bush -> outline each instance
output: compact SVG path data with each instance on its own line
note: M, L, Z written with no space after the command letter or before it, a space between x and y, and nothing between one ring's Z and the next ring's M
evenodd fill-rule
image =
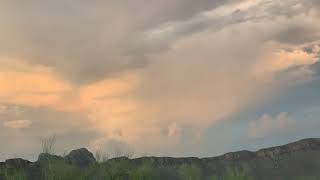
M153 168L154 170L152 162L144 162L142 166L139 167L135 170L133 172L131 176L131 180L152 180L153 178Z
M54 146L56 142L56 135L51 135L53 136L49 136L41 139L42 153L51 154L55 153L54 152Z
M179 167L178 172L180 176L181 179L184 180L200 180L202 178L201 174L201 170L197 167L193 165L183 165Z
M304 177L299 177L288 179L291 180L320 180L320 177L314 176L306 176Z
M232 168L228 167L225 172L223 176L221 177L216 176L212 176L210 180L253 180L253 177L249 176L245 171L242 171L236 168Z
M2 170L0 173L0 180L1 178L1 177L6 180L27 180L27 178L25 172L21 170L13 170L5 169L6 170Z
M105 176L104 174L105 179L112 180L117 180L128 179L130 172L130 168L131 170L129 163L125 160L119 160L118 162L114 162L110 164L106 167Z

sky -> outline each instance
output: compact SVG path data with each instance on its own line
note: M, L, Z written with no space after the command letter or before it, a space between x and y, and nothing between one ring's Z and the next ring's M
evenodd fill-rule
M227 152L247 149L251 150L278 145L309 137L320 137L320 39L320 0L173 0L169 1L153 0L91 0L63 0L59 1L47 0L0 0L0 141L1 145L0 160L16 157L34 160L41 151L41 139L55 135L57 139L55 153L62 154L76 148L85 147L94 152L100 150L111 154L120 149L124 151L134 151L135 156L195 156L204 157L220 155Z

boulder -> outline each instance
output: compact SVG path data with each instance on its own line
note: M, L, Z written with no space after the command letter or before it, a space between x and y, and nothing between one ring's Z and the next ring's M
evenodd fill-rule
M63 157L59 156L46 153L42 153L38 156L38 160L37 162L41 164L45 163L49 163L61 161L64 161Z
M76 166L82 168L86 168L96 163L96 159L94 157L92 153L85 148L81 148L81 149L74 150L69 153L69 154L65 156L65 159L68 164Z
M28 167L31 163L32 162L19 158L15 159L9 159L4 162L6 163L4 163L6 168L19 169L24 169Z

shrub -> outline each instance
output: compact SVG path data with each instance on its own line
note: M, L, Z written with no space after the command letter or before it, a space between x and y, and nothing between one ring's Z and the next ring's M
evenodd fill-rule
M228 167L225 172L223 176L221 177L216 176L212 176L210 180L253 180L253 177L249 176L245 171L242 171L236 168L232 168Z
M0 178L1 180L1 176L6 180L27 180L27 178L25 172L21 170L13 170L5 169L4 171L3 169L1 173L0 171Z
M102 150L103 149L99 149L95 151L95 158L98 163L102 163L107 161L109 159L109 155Z
M114 162L108 165L108 167L106 169L104 177L109 180L117 180L128 179L130 173L130 169L131 169L127 161L125 160L119 160L118 162Z
M202 176L201 175L201 170L197 167L193 165L183 165L179 167L178 172L181 178L181 179L186 180L200 180Z
M320 180L320 177L314 176L306 176L304 177L299 177L288 179L291 180Z
M144 162L142 166L139 167L135 170L133 172L131 176L131 180L151 180L153 179L152 175L153 177L153 166L152 162Z
M42 153L51 154L55 153L54 152L54 146L56 142L56 135L51 135L53 136L49 136L41 139Z

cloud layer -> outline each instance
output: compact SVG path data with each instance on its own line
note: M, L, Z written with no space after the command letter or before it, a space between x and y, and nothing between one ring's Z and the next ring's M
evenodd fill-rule
M36 134L31 134L28 141L35 137L47 135L44 130L57 123L51 131L65 137L69 132L87 138L86 145L95 149L111 142L119 142L135 148L140 152L150 151L157 153L165 152L165 147L169 146L176 147L182 144L186 136L196 143L200 143L207 128L224 122L233 116L252 106L258 106L291 88L313 82L319 72L320 40L319 3L315 0L281 0L272 1L262 0L188 1L176 0L168 2L154 0L150 1L78 1L31 1L25 2L4 0L0 2L0 40L0 118L5 119L1 123L6 131L0 133L10 136L37 127ZM260 137L278 126L279 117L264 116L252 125L251 135ZM62 119L56 120L49 118L38 122L40 115L35 114L36 109ZM17 115L6 107L23 107L29 110L23 116ZM266 122L269 126L263 135L256 133L263 129Z

